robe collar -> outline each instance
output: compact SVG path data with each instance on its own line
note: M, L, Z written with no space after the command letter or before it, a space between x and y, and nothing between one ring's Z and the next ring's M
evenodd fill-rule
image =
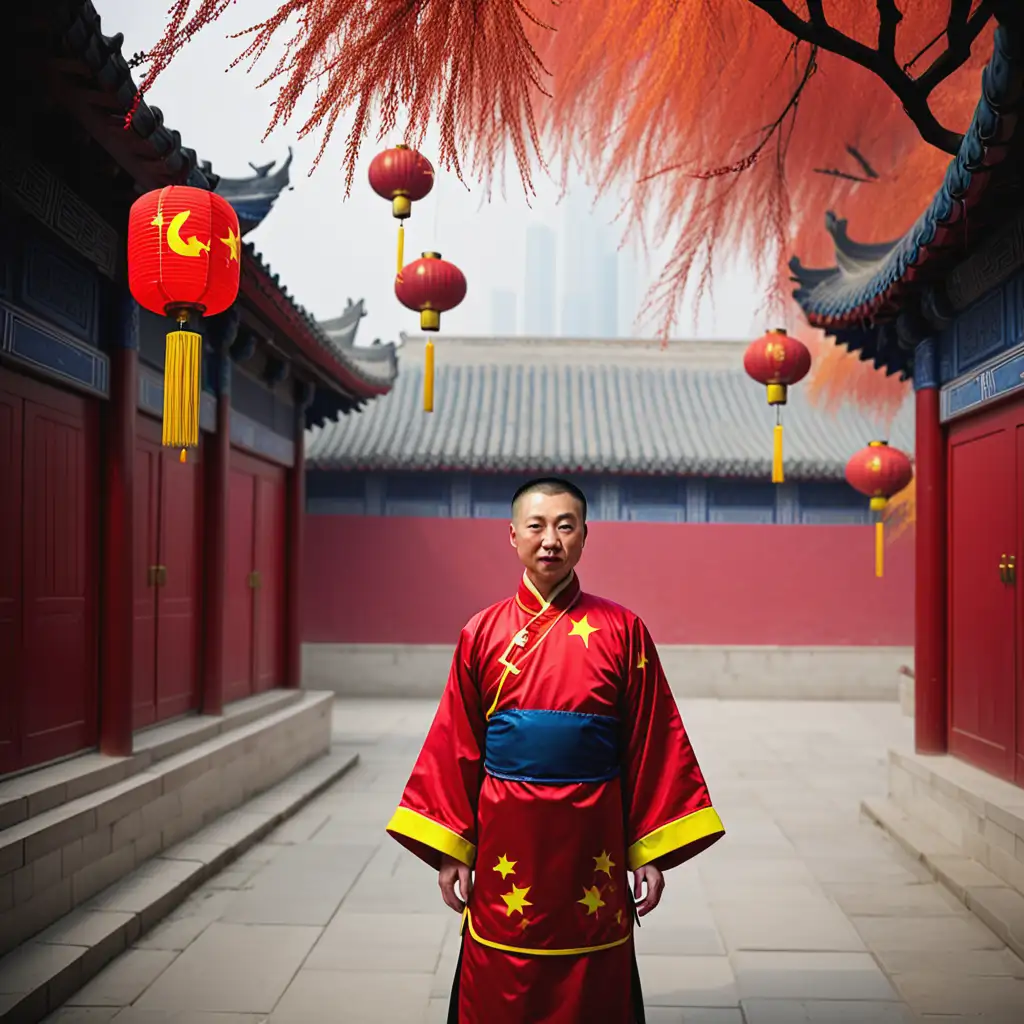
M516 603L530 615L535 616L550 609L560 612L571 606L580 593L580 583L573 570L554 590L547 601L543 599L524 571L516 596Z

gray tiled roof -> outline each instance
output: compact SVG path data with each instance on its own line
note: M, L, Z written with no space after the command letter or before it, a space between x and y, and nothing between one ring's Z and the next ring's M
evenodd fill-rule
M423 338L403 336L397 381L391 393L339 421L312 429L306 436L308 465L323 469L595 472L756 477L769 475L774 411L766 405L764 388L748 378L741 367L745 342L670 342L664 350L657 342L554 339L436 338L435 412L422 411ZM783 413L786 430L786 469L788 478L821 479L842 477L847 459L870 440L880 437L909 452L914 441L912 400L902 408L890 430L858 410L845 408L833 414L812 405L799 385L793 388Z

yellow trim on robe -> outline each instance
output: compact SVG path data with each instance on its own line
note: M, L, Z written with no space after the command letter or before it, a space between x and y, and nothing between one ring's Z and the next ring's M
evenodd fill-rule
M553 949L517 947L491 941L481 938L474 928L470 912L468 908L464 911L464 924L468 926L469 933L474 940L485 946L517 955L556 956L583 955L621 946L630 940L632 933L632 929L623 937L608 943L589 947Z
M714 807L707 807L664 825L635 842L628 850L628 864L630 870L635 870L655 860L700 840L715 834L724 832L724 826Z
M394 832L413 840L441 853L446 854L471 867L475 861L476 847L447 827L407 807L399 806L394 813L386 828L389 833Z

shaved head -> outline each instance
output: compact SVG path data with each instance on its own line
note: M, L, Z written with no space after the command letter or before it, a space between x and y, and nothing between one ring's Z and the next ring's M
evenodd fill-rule
M583 492L579 487L564 479L556 477L544 477L529 481L518 488L513 496L511 505L512 517L515 520L523 503L523 499L532 494L542 494L550 496L565 494L572 496L580 506L580 513L581 523L585 524L587 515L587 500Z

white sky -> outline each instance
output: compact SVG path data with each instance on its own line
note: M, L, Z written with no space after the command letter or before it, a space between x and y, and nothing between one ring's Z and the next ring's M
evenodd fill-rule
M346 127L339 122L329 150L312 176L307 175L319 145L319 136L297 141L301 115L262 142L276 86L257 89L258 82L273 66L276 55L270 52L256 71L224 71L245 44L226 35L245 28L279 6L279 0L248 0L231 6L219 23L202 31L155 84L148 100L162 109L167 126L180 132L184 145L192 148L221 175L240 178L251 173L248 164L285 159L289 144L295 149L291 190L283 193L264 224L248 236L295 298L319 319L339 315L347 298L365 298L368 314L360 326L359 342L396 340L400 331L418 333L418 316L400 305L393 292L396 227L389 204L371 191L365 175L370 160L381 149L403 140L398 132L378 145L375 126L364 147L351 197L344 202L343 158ZM563 218L555 185L545 180L536 182L538 194L529 207L513 170L504 197L497 193L488 201L482 187L471 184L470 191L439 167L434 188L406 223L406 260L427 249L438 250L466 273L469 287L465 302L442 318L445 334L490 334L492 290L511 289L522 299L527 224L546 223L561 235ZM713 300L702 305L694 331L692 309L683 309L676 335L734 339L757 336L767 325L758 311L763 296L751 273L743 267L719 275ZM150 47L160 36L169 0L94 0L107 35L123 32L126 56ZM648 262L638 253L637 301L660 270L664 252L653 251ZM428 138L421 151L436 165L436 137ZM621 199L612 196L608 204L617 208ZM612 226L617 241L622 229Z

